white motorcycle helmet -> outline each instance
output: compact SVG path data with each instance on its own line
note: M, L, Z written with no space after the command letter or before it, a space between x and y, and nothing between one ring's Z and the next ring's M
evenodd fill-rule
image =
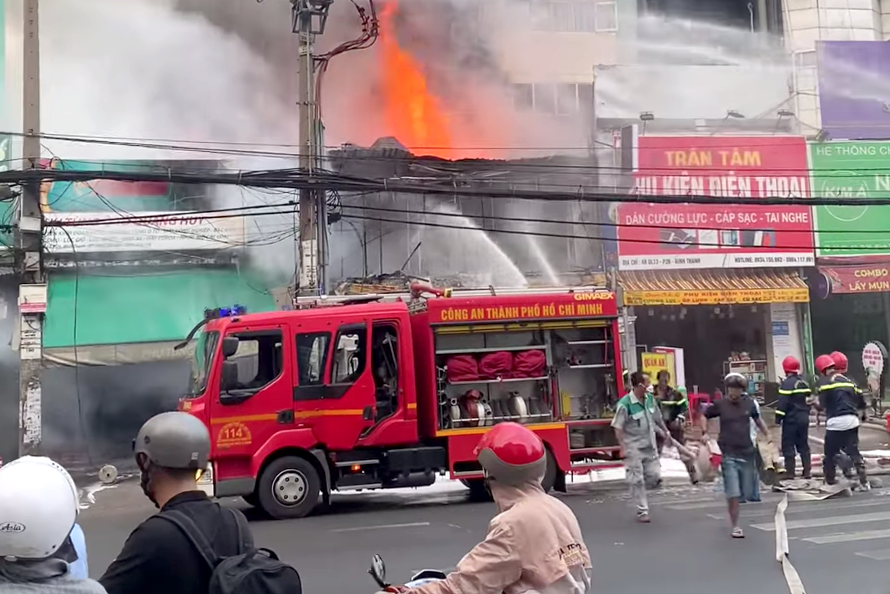
M60 465L48 458L26 456L0 467L0 557L9 560L37 560L49 558L65 543L73 528L79 511L79 500L78 491L68 472Z

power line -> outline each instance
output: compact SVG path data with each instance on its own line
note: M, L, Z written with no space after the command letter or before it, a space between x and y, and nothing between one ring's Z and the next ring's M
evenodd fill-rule
M342 218L397 224L478 232L566 239L593 241L616 242L620 244L645 244L685 246L690 244L679 241L652 239L619 239L609 237L527 230L490 228L478 228L425 221L403 220L369 216L344 214ZM804 246L764 246L757 248L763 251L796 251L812 253L814 248L811 244ZM858 246L854 247L840 246L830 248L834 250L852 251L871 250L885 252L888 246ZM701 247L726 247L716 242L698 242L694 245Z
M538 218L532 219L528 218L492 215L486 214L468 214L431 211L408 211L400 209L343 204L341 208L390 213L415 215L417 214L459 218L480 219L488 221L501 221L531 224L546 224L601 227L612 228L637 228L663 230L685 230L690 229L690 225L668 225L634 224L615 222L598 222L579 220L566 220ZM789 229L780 231L783 234L788 233L811 234L848 234L852 232L845 230ZM856 229L855 234L890 234L890 229L882 229L860 230ZM707 227L695 225L695 230L716 231L728 230L728 227Z
M117 172L48 170L32 172L18 171L0 172L0 183L19 183L37 178L41 181L89 181L100 179L123 181L165 181L183 183L233 185L258 188L299 189L308 188L321 191L358 192L384 192L421 195L532 200L652 204L709 204L723 206L863 206L863 199L844 197L792 197L768 196L757 198L744 198L702 194L670 195L657 195L607 192L579 186L572 192L557 192L537 190L467 189L442 184L436 185L388 181L322 172L311 174L298 170L289 169L276 171L261 170L236 173L191 174L172 172L121 173ZM869 199L868 206L890 206L890 196Z
M337 155L327 155L327 159L347 161L412 162L418 165L428 164L503 163L513 169L536 169L609 171L630 173L630 169L622 166L597 164L593 165L548 163L530 163L522 161L555 158L574 158L566 155L559 155L518 160L514 159L457 158L450 160L428 155L412 155L410 150L453 150L457 152L472 150L522 150L538 152L546 152L562 150L577 151L588 151L587 147L408 147L403 155L380 155L366 154L374 149L354 149L348 146L326 148L345 152ZM40 139L66 142L159 150L202 153L207 154L296 160L307 155L299 152L283 152L220 148L205 148L191 144L210 144L244 146L278 146L299 148L299 145L273 144L259 144L227 142L177 140L160 139L129 140L125 137L101 137L49 134L41 134ZM759 167L748 169L749 165L726 166L704 165L679 165L675 167L643 167L640 173L657 172L679 174L693 172L704 175L709 173L735 172L740 178L769 173L789 175L806 174L810 177L819 177L849 179L859 178L857 172L882 172L890 175L890 167L853 167L831 168L793 167ZM777 148L776 144L729 144L725 147L706 147L710 150L759 147ZM676 149L689 150L687 145L672 147L630 147L635 151ZM365 154L345 154L350 150L356 150ZM25 136L21 133L0 132L14 136ZM620 152L620 149L603 148ZM177 142L189 144L169 144ZM742 175L749 172L754 175Z

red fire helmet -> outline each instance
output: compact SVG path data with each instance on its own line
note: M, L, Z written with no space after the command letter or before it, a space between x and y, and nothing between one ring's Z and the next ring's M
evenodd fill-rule
M838 351L834 351L836 352L832 352L830 356L834 363L835 370L840 373L845 373L848 369L848 359L845 354Z
M540 437L527 428L517 423L505 422L496 425L482 437L474 452L482 467L492 479L504 485L517 486L542 480L546 466L546 450Z
M816 358L815 363L816 370L824 374L827 369L835 367L835 363L830 355L823 354Z
M782 364L783 371L787 375L799 373L801 369L801 365L799 360L792 356L788 356L783 359Z

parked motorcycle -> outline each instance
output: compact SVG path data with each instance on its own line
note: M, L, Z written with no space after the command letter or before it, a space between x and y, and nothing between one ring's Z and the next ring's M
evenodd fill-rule
M413 576L410 580L403 585L408 588L414 588L422 586L430 582L444 580L448 576L443 572L438 570L424 569ZM375 554L372 559L372 563L368 571L380 588L384 591L392 585L386 582L386 570L384 561L380 555Z

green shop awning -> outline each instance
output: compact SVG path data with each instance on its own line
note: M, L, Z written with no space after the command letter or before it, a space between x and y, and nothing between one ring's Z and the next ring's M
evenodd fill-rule
M137 343L157 343L181 341L196 323L202 319L205 308L239 304L246 306L249 312L272 311L276 303L271 295L251 286L235 270L205 269L182 270L123 276L115 271L79 273L67 272L50 274L48 282L48 301L44 334L44 349L68 349L76 344L78 348L96 345L121 345ZM77 337L75 341L75 301L77 305L76 318Z

